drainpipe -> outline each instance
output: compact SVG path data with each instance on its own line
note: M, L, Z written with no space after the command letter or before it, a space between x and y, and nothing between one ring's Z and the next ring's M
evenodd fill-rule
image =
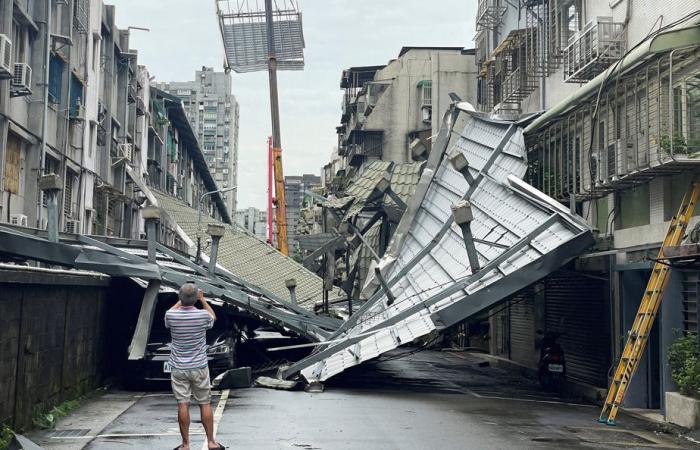
M542 73L540 77L540 85L539 96L540 110L546 110L546 104L545 95L546 91L545 87L546 75L546 57L545 59L546 50L545 46L546 42L544 38L545 33L539 33L540 42L542 59L541 58L542 68ZM538 18L543 29L546 26L542 18Z
M41 177L38 182L39 189L45 193L47 197L48 209L48 237L50 242L56 243L59 241L58 232L58 221L59 217L58 204L58 195L62 188L61 176L54 174L49 174Z
M50 64L51 46L51 28L52 24L51 9L51 0L46 0L45 7L45 48L44 71L44 88L42 122L41 147L39 165L37 175L40 184L40 178L42 177L45 165L46 146L47 144L46 139L48 131L47 122L48 113L49 91ZM42 214L42 203L40 199L37 204L37 228L41 228Z
M212 244L208 269L210 276L215 276L218 253L219 242L225 233L225 228L223 225L215 224L209 224L207 229L207 233L212 239Z
M285 281L285 284L290 293L290 298L292 302L292 303L297 304L296 290L297 284L296 280L293 278Z
M157 226L160 220L161 212L159 208L154 206L149 206L142 209L142 216L146 223L146 230L148 242L148 260L151 264L156 262L156 245L158 240L157 235Z

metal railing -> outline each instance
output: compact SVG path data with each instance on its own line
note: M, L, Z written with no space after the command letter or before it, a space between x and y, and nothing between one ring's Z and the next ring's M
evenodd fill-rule
M501 25L503 15L505 14L506 8L505 6L496 6L494 0L479 0L476 19L476 27L477 31L484 29L493 29Z
M598 17L585 26L582 31L573 36L564 51L564 77L566 82L579 83L589 81L602 72L624 55L626 48L625 36L623 23L613 22L611 17Z

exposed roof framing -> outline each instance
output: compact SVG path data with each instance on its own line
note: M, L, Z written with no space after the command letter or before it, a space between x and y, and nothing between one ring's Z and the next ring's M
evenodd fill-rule
M527 165L522 123L491 120L472 112L466 112L466 125L458 137L452 137L454 124L462 111L454 104L446 115L421 180L400 223L387 253L378 265L382 277L381 284L361 309L310 356L284 371L283 377L300 372L309 381L325 380L347 369L436 330L442 329L488 309L534 281L547 275L586 250L593 242L592 232L583 219L573 215L559 204L520 180L526 172ZM480 266L478 271L471 268L461 229L454 222L451 207L461 200L469 200L473 213L471 231ZM452 168L450 157L459 152L469 161L469 178ZM368 284L375 290L376 282Z

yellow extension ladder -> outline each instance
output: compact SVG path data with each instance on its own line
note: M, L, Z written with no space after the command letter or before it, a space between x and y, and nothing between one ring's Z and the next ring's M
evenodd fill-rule
M616 371L598 422L615 425L615 419L625 396L630 381L637 369L647 343L648 337L659 309L663 293L671 273L671 266L662 262L665 248L680 245L682 241L700 195L700 181L696 180L691 185L685 195L678 213L672 220L650 277L638 311Z

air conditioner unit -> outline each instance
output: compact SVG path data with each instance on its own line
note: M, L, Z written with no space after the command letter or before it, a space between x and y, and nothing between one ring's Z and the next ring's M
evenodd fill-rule
M69 219L65 221L65 231L66 233L75 234L80 234L80 220L75 220Z
M81 121L85 121L86 117L86 113L85 106L83 105L77 105L77 107L75 110L71 111L70 119L72 120Z
M10 219L10 223L13 225L21 226L26 227L28 226L28 219L26 215L20 214L11 214Z
M610 177L613 177L617 175L621 176L626 175L629 170L629 158L627 148L627 143L622 139L617 139L613 145L608 146L608 152L614 152L608 158L613 161L613 172L609 173Z
M17 87L27 89L31 89L32 71L31 67L25 63L14 63L14 73L11 84L13 87Z
M118 149L117 147L119 157L124 159L131 160L132 156L132 153L133 145L128 143L124 143L122 144L118 144Z
M12 58L12 44L8 37L4 34L0 34L0 79L8 79L14 77L13 68L11 64Z

